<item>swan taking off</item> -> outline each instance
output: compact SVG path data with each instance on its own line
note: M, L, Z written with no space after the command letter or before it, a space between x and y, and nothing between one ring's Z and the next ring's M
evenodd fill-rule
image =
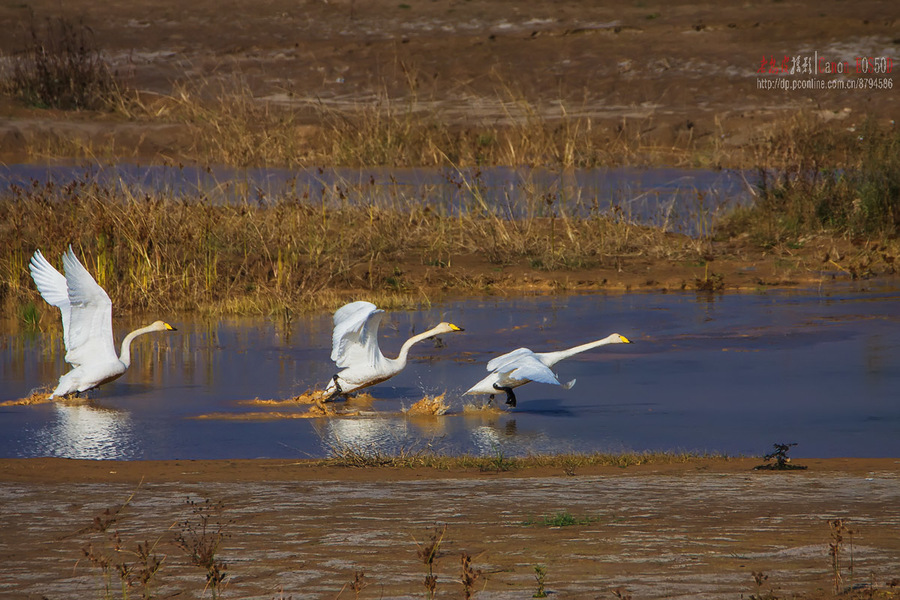
M408 339L401 348L398 357L394 359L383 356L378 344L378 329L385 312L367 301L355 301L340 308L334 313L333 346L331 358L341 370L334 376L325 389L327 400L332 400L342 395L385 381L402 371L406 366L408 353L411 347L418 342L442 333L464 331L460 327L446 322L439 323L436 327Z
M516 397L512 389L532 381L562 386L569 390L575 383L574 379L565 384L561 383L550 367L563 359L599 346L618 343L633 343L624 336L614 333L602 339L565 350L553 352L536 353L526 348L521 348L495 358L488 362L486 369L492 373L471 387L464 395L489 394L492 400L496 392L503 391L507 394L506 404L516 407Z
M66 353L65 360L75 368L60 377L58 385L51 395L51 399L85 391L118 378L126 371L130 364L130 345L136 336L155 331L175 331L172 326L160 320L128 334L122 342L120 355L116 357L112 328L112 311L110 298L79 261L71 247L63 256L64 276L47 261L38 249L30 260L30 271L41 296L50 304L59 308L61 312Z

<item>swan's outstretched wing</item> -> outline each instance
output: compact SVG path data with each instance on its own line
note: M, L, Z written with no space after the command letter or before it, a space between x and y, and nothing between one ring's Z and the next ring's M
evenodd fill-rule
M506 354L496 357L488 362L486 367L488 371L494 372L498 372L505 368L506 365L513 363L525 356L534 356L534 354L529 348L520 348Z
M550 368L545 365L539 360L529 351L526 353L522 353L514 359L506 362L494 371L498 373L502 385L521 382L530 380L536 382L557 385L562 385Z
M112 329L112 311L110 298L78 260L71 247L63 256L63 264L66 275L70 308L69 323L65 333L67 350L66 361L73 365L78 366L86 362L97 362L116 359Z
M69 348L68 334L69 330L70 305L66 278L47 261L40 250L36 250L30 262L30 270L38 290L47 303L60 309L62 316L65 346Z
M358 301L345 305L336 311L334 316L333 347L331 358L339 368L344 368L354 365L374 365L380 360L381 354L377 338L378 330L384 311L377 308L374 304L364 301Z

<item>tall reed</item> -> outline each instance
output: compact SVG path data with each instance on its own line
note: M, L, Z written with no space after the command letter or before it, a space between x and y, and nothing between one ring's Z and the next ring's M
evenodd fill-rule
M375 202L366 186L336 185L322 189L318 198L307 189L268 198L225 200L203 193L184 197L165 192L143 192L123 184L102 184L86 176L63 186L49 184L15 188L0 196L0 236L7 242L0 247L0 294L18 305L36 298L26 264L36 248L53 260L71 244L98 281L106 288L120 311L196 310L252 314L334 307L351 294L379 295L389 303L426 301L429 288L470 290L485 283L460 276L453 267L454 260L485 260L498 267L515 264L550 270L616 263L624 256L669 257L692 251L683 237L635 225L626 219L594 211L575 217L556 207L549 213L542 209L543 197L529 196L520 215L504 215L501 209L489 206L475 191L463 198L455 209L441 209L415 198L398 199L395 203Z
M757 200L752 206L735 211L725 228L733 232L747 232L761 244L795 243L807 236L828 232L850 237L891 238L900 230L900 131L893 127L884 127L871 118L852 131L827 128L808 117L798 116L784 131L759 146Z

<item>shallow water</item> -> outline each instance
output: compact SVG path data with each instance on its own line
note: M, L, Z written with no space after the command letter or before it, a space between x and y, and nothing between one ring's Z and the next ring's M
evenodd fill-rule
M392 356L407 337L446 319L467 330L415 346L405 372L369 390L376 399L368 405L348 404L363 411L362 417L255 419L193 418L226 413L238 418L267 409L239 402L256 398L281 400L325 384L335 370L330 361L330 314L305 317L286 323L262 319L174 320L175 334L147 336L137 342L133 366L123 378L92 392L90 405L44 404L0 407L0 457L51 456L118 459L322 457L335 442L388 451L423 449L429 445L441 452L515 456L532 452L682 450L760 455L777 443L797 442L791 456L900 457L900 292L884 289L835 291L775 292L713 296L684 293L481 299L446 303L421 311L389 313L382 325L382 350ZM517 389L518 408L497 413L464 413L464 404L482 400L460 395L485 374L484 365L493 356L523 345L538 351L564 348L605 336L615 330L636 343L602 347L559 363L554 369L562 381L578 378L572 390L534 383ZM0 336L0 402L25 397L34 387L53 383L65 367L58 331L11 334L8 324ZM451 410L442 417L406 417L401 411L427 394L443 394ZM117 333L140 325L116 321Z

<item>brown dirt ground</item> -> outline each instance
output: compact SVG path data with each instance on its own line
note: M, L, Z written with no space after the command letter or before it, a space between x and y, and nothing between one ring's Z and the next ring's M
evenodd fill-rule
M422 597L423 566L416 560L416 546L437 521L449 525L437 568L439 597L461 597L458 554L466 550L484 574L475 586L482 598L524 598L535 591L534 565L546 566L546 588L559 598L611 598L617 588L637 598L683 597L730 598L773 590L779 595L828 596L832 587L828 519L847 518L853 531L855 585L875 585L884 599L900 595L888 584L900 576L900 464L895 460L806 460L809 471L784 473L753 472L754 460L696 461L689 464L578 470L574 477L552 470L491 473L338 469L277 461L188 461L119 463L37 459L0 461L0 596L20 598L99 598L102 578L80 551L91 540L100 548L103 536L83 531L101 511L134 496L119 525L126 548L156 538L167 565L158 578L158 598L200 597L204 573L188 566L171 541L172 524L191 516L184 498L223 500L232 523L221 551L230 568L225 597L353 598L345 585L362 568L370 585L361 598ZM762 57L817 53L835 59L896 54L898 14L893 0L705 4L694 1L613 3L537 0L525 3L490 1L322 1L270 0L265 2L142 0L127 3L35 0L0 4L0 52L8 54L20 46L29 15L83 17L135 87L147 94L170 94L176 81L244 77L256 96L310 107L319 102L338 108L354 108L383 92L402 99L413 87L420 101L462 126L471 118L500 123L510 116L497 99L506 88L553 117L561 102L605 128L636 127L646 145L668 146L713 139L725 162L739 162L748 142L773 131L799 109L851 128L869 114L885 122L900 117L900 105L892 91L767 91L756 89L756 72ZM178 123L131 123L110 115L33 110L3 99L0 103L0 160L23 161L26 145L76 137L124 149L140 160L184 157L192 140ZM752 251L739 247L710 264L730 288L816 283L848 278L858 246L813 241L803 250ZM624 268L549 275L512 267L501 274L472 256L464 275L520 282L519 290L586 289L680 289L706 273L698 264L631 260ZM590 522L559 529L524 523L564 510ZM763 571L770 577L759 591L750 572ZM841 265L824 274L821 267L830 256Z
M0 52L7 55L22 47L31 13L39 20L52 15L84 20L132 88L151 94L170 95L176 82L243 78L256 96L310 108L320 103L342 109L360 107L385 92L397 102L414 95L423 107L430 107L450 124L503 123L514 115L497 98L520 97L548 117L560 116L562 104L570 115L590 116L595 126L615 131L627 124L636 125L647 145L681 145L690 140L715 140L725 153L740 153L748 142L781 126L782 118L801 109L851 128L869 114L885 122L900 116L894 90L799 90L777 91L757 89L757 71L763 58L808 55L854 63L856 56L897 57L897 12L892 0L763 2L718 4L688 0L627 3L536 0L520 3L491 0L412 1L380 0L269 0L263 3L197 0L188 7L173 0L138 0L129 3L33 0L0 5ZM93 113L67 114L19 108L8 102L0 107L0 152L7 162L19 155L25 142L40 136L87 136L115 139L120 152L135 152L140 158L179 157L191 140L185 128L167 123L126 123ZM316 111L309 110L310 126L316 126Z
M203 590L204 571L190 565L172 540L184 520L197 520L185 500L223 502L228 534L219 551L230 573L225 598L353 598L351 590L342 588L361 570L369 584L360 598L424 598L424 569L415 552L439 523L448 527L435 565L439 598L462 597L459 556L466 551L482 574L475 587L480 598L528 598L536 591L535 565L545 568L547 590L556 598L613 598L616 590L637 598L736 598L754 593L811 598L832 596L829 520L842 519L853 534L844 533L842 552L844 585L858 585L857 597L895 598L900 556L900 461L893 459L798 460L809 470L785 472L753 471L759 459L699 460L679 464L578 468L569 476L556 467L499 473L458 470L394 469L349 469L282 460L122 462L29 459L0 461L0 560L4 566L3 597L87 599L102 597L102 571L83 557L82 549L93 543L95 551L112 546L104 535L90 529L93 519L131 499L109 531L118 530L122 549L133 552L138 542L150 542L166 562L154 581L156 598L197 598ZM541 524L543 518L565 511L581 523L554 528ZM769 577L760 590L754 585L753 571ZM850 580L851 536L854 573Z

